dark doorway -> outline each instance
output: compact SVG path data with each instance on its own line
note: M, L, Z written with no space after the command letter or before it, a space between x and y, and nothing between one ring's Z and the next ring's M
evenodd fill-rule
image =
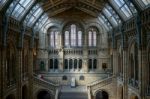
M9 95L5 98L8 99L15 99L15 97L12 93L11 95Z
M49 93L46 91L40 91L37 96L37 99L51 99L51 97L50 93Z
M104 91L99 91L98 93L97 91L96 98L97 99L110 99L108 97L108 93Z
M23 86L22 91L22 99L28 99L27 88L27 86Z

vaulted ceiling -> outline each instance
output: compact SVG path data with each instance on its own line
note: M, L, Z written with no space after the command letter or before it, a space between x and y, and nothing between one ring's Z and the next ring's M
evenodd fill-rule
M102 10L106 2L106 0L46 0L42 3L44 4L42 5L45 12L48 12L48 14L50 17L62 12L72 8L75 8L80 10L84 12L93 16L97 17Z
M150 0L0 0L0 11L1 11L5 12L3 14L7 17L12 17L21 22L22 24L23 22L24 27L29 27L36 31L40 31L40 30L45 33L49 27L49 23L51 22L50 18L57 15L67 11L80 11L85 13L89 15L97 18L104 26L107 30L108 31L110 31L115 28L119 26L126 21L130 19L136 15L138 15L138 12L140 12L150 7ZM69 10L71 9L78 9L76 10Z

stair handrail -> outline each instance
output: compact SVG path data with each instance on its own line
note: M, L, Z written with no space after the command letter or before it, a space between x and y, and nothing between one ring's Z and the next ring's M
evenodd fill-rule
M104 85L110 84L112 81L114 77L115 76L112 76L105 79L102 79L95 82L87 85L87 88L90 88L92 90L96 88L98 88Z

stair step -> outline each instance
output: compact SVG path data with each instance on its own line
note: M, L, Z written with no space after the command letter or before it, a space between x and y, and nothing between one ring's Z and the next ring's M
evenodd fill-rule
M60 93L59 98L60 99L88 99L88 97L87 93L83 93L75 92L62 92L64 93Z

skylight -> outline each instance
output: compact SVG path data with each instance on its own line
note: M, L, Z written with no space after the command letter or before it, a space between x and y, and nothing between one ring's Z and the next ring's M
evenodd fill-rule
M5 5L6 1L9 1L7 0L0 0L0 9Z
M107 30L108 31L112 29L112 27L108 20L106 19L104 15L100 14L100 16L98 18L101 23L102 21L102 23Z
M48 20L48 18L47 14L43 14L39 20L37 22L35 26L36 29L40 30L43 26Z
M20 20L20 19L30 7L33 3L35 1L33 0L20 0L16 6L12 13L12 16L17 19Z
M145 7L150 6L150 0L139 0L135 1L139 4L140 4L140 6L144 7L142 8L147 8Z
M121 21L119 17L111 7L107 4L103 10L103 12L107 18L115 28L117 26L121 23Z
M43 11L39 4L35 5L37 6L34 6L30 12L26 17L24 24L30 27L34 26L33 25L43 12Z
M116 4L117 4L119 8L126 16L127 17L131 17L132 15L132 14L129 8L125 3L123 0L114 0Z

